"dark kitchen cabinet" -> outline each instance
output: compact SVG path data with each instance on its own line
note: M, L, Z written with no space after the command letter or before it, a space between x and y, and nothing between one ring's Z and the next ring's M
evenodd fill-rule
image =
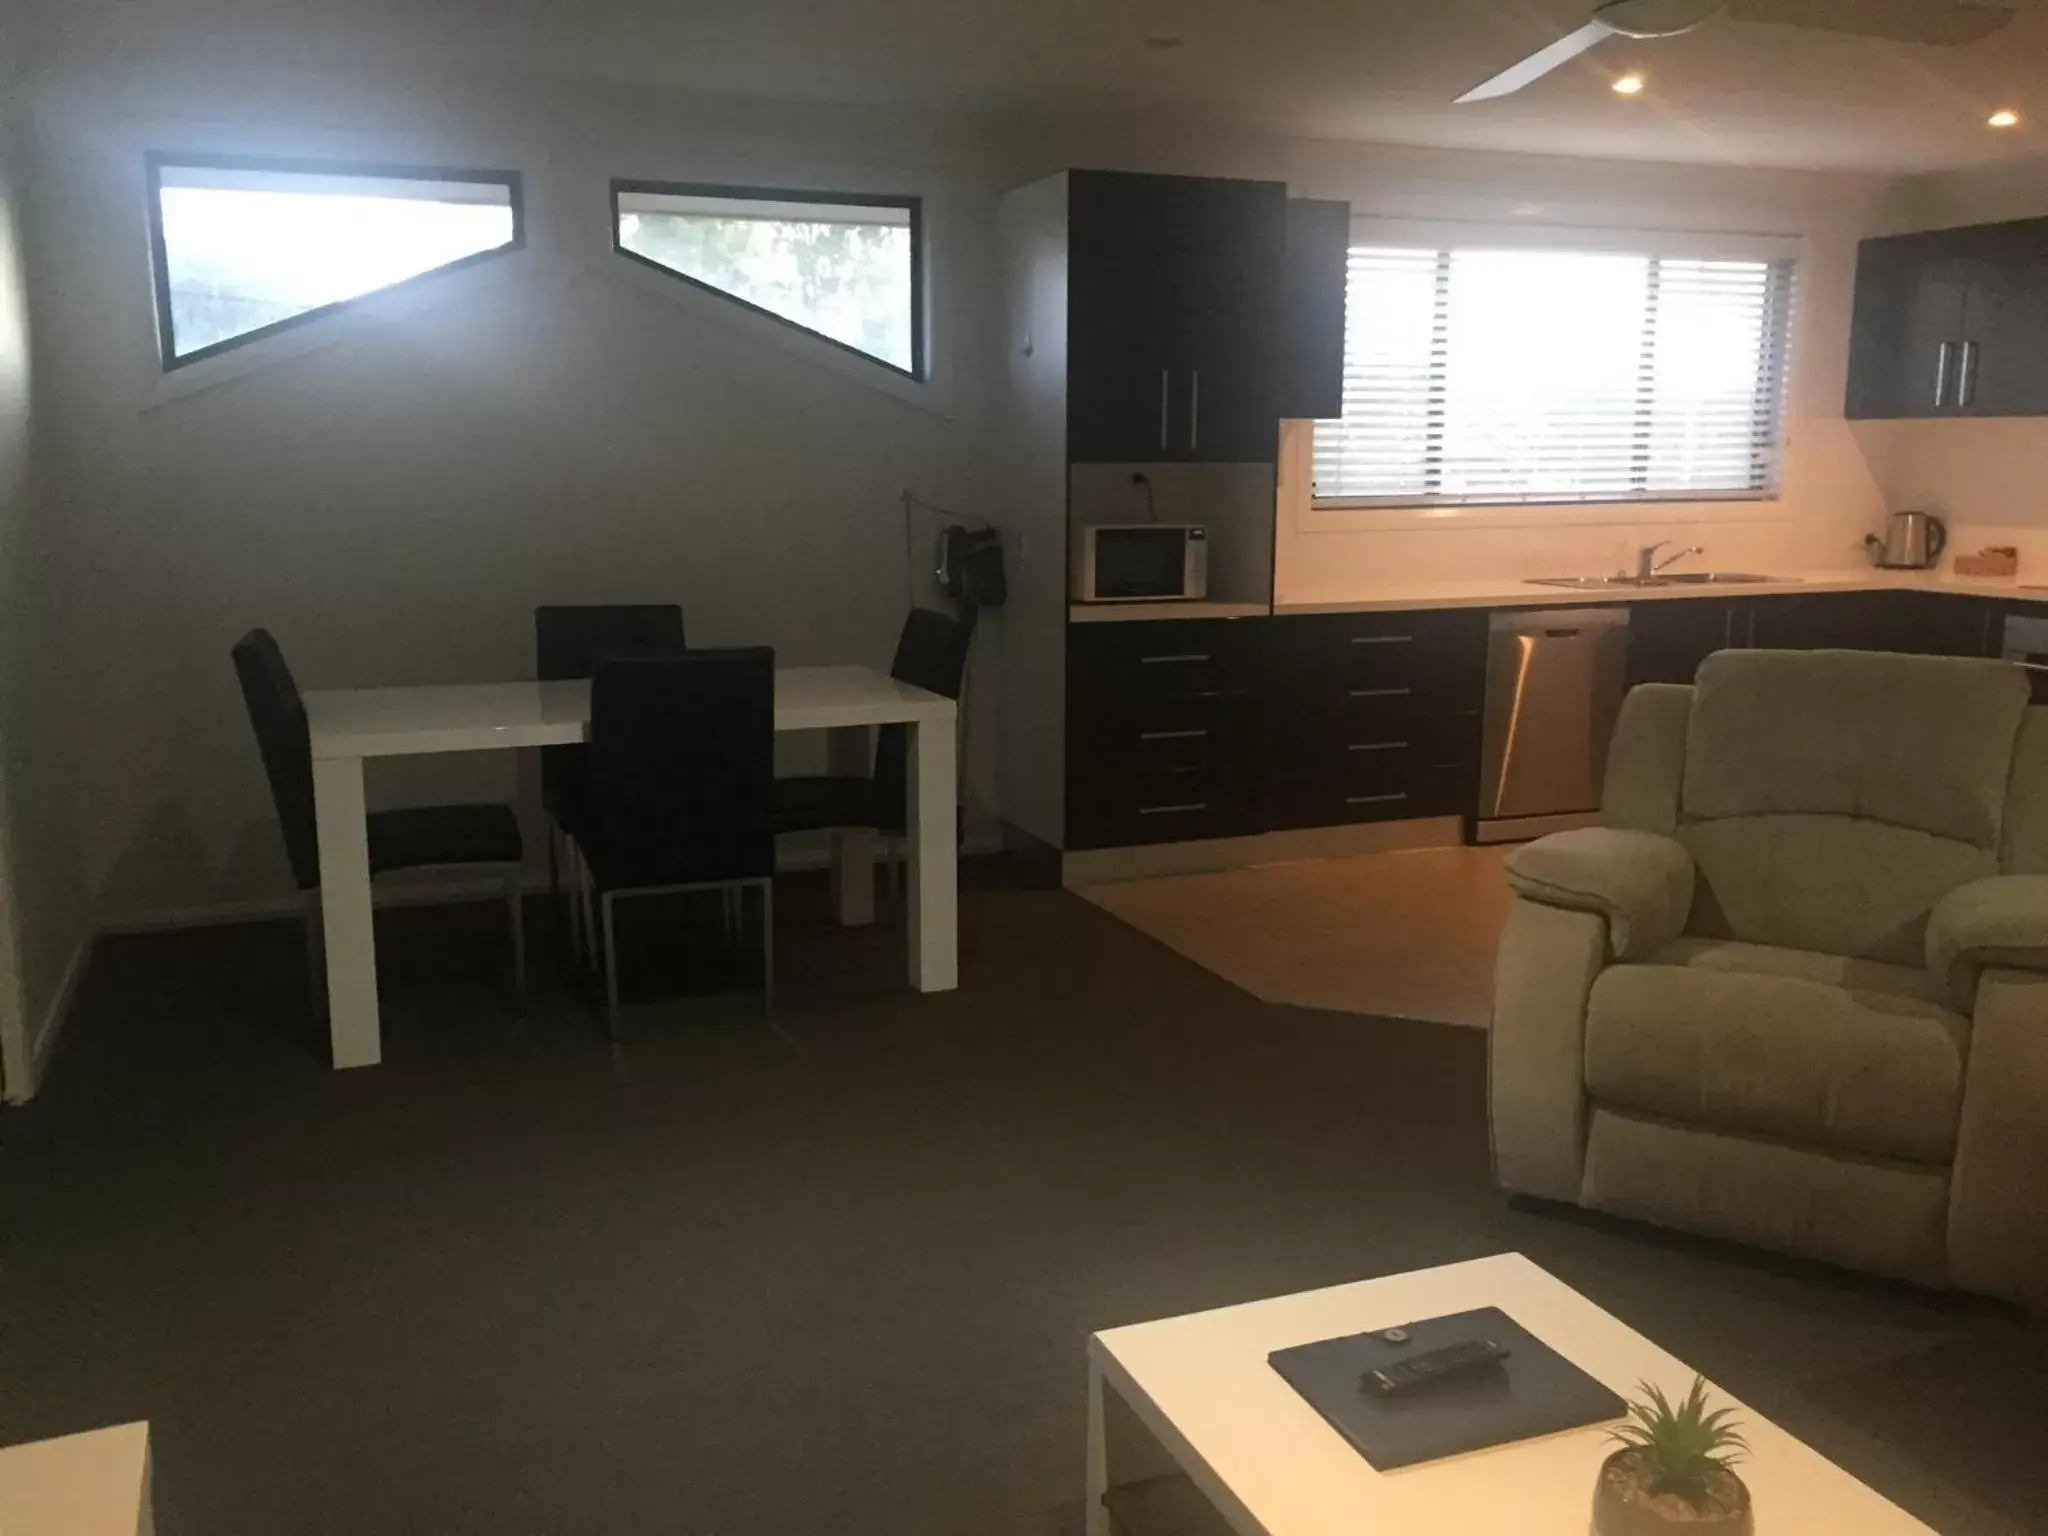
M2048 414L2048 218L1874 238L1859 249L1846 411L1852 419Z
M1333 419L1342 415L1343 373L1350 209L1347 202L1295 199L1286 204L1286 234L1278 408L1284 419Z
M1268 702L1266 735L1268 820L1275 829L1448 815L1470 816L1476 809L1488 615L1479 609L1282 617L1271 620L1267 654Z
M1632 604L1630 615L1626 676L1630 688L1640 683L1692 684L1701 662L1714 652L1746 644L1748 618L1742 599L1687 598Z
M1262 720L1263 620L1219 620L1099 622L1070 625L1068 633L1066 847L1088 849L1239 835L1263 830Z
M1916 591L1782 594L1743 600L1748 612L1746 643L1759 648L1802 649L1831 648L1888 651L1930 655L1981 656L1996 654L1997 603L1959 595Z
M1068 176L1068 454L1071 462L1271 462L1277 452L1283 273L1286 258L1287 200L1283 183L1076 170Z

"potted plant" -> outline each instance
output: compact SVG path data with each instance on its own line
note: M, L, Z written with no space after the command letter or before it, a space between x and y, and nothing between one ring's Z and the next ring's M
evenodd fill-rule
M1593 1536L1710 1536L1752 1536L1754 1528L1749 1490L1730 1467L1748 1447L1730 1421L1731 1409L1708 1410L1705 1381L1697 1375L1689 1394L1675 1406L1655 1384L1641 1383L1644 1400L1628 1403L1629 1422L1611 1434L1621 1445L1602 1465L1594 1500Z

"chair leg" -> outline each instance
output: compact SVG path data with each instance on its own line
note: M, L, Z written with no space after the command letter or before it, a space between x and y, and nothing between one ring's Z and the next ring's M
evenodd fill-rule
M302 893L302 915L311 1006L316 1020L324 1019L327 1011L327 989L325 969L323 916L319 893L317 889Z
M523 1015L526 997L526 951L523 918L523 887L521 866L514 865L507 876L506 894L511 954L512 983L516 1013Z
M771 878L760 884L761 902L763 989L764 1012L772 1014L774 1010L774 931L773 882Z
M549 911L554 933L558 942L563 926L562 889L560 879L559 841L561 834L557 824L549 817L546 830L550 903Z
M588 962L597 960L598 925L592 902L593 877L588 862L577 848L575 873L577 885L576 899L581 915L582 952Z
M618 1020L619 994L615 944L615 930L614 913L615 893L607 892L600 899L603 966L606 994L605 1029L608 1037L615 1042L618 1038Z

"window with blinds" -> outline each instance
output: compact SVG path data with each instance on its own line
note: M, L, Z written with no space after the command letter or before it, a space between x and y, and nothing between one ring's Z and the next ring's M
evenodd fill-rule
M1316 503L1328 506L1764 499L1777 490L1794 263L1534 249L1462 249L1365 246L1349 251L1343 416L1315 423L1313 459Z

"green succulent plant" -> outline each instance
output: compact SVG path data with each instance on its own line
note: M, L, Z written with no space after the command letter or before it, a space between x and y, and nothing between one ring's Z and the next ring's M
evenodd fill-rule
M1651 1493L1673 1493L1698 1505L1708 1496L1712 1473L1729 1470L1749 1447L1731 1423L1731 1408L1708 1410L1705 1379L1697 1375L1688 1394L1675 1406L1653 1382L1639 1383L1645 1400L1628 1403L1629 1422L1611 1432L1612 1438L1634 1451Z

